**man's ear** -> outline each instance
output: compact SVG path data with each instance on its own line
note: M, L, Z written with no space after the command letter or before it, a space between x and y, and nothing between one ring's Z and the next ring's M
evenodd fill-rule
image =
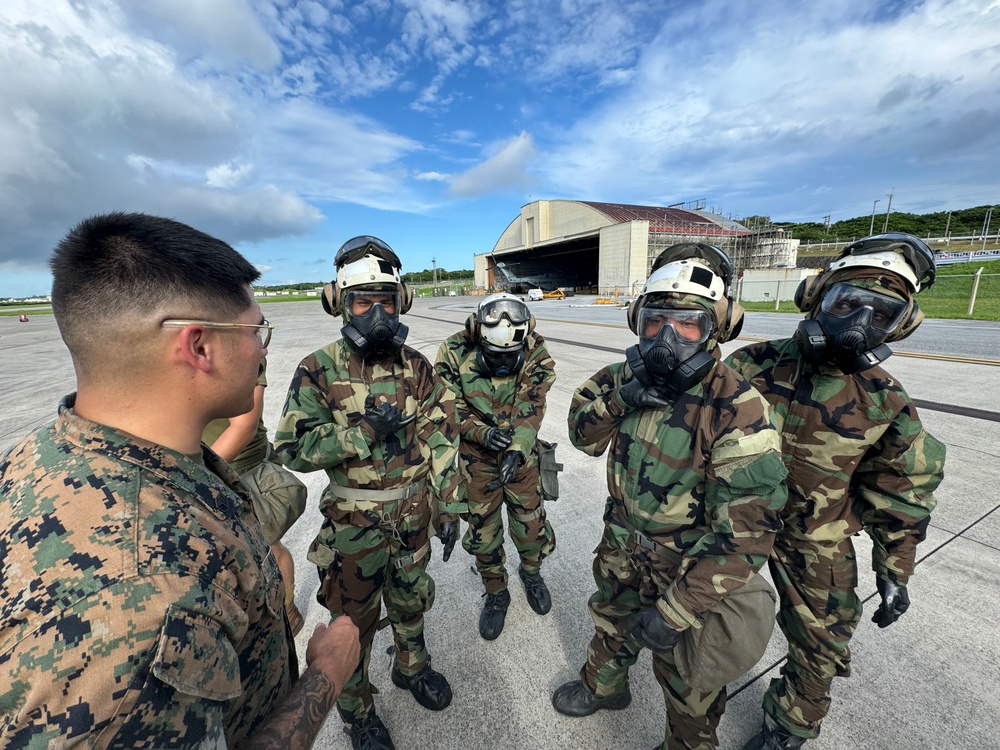
M177 361L183 362L196 369L206 373L213 371L220 337L210 337L208 329L196 324L192 324L183 327L174 339L174 356Z

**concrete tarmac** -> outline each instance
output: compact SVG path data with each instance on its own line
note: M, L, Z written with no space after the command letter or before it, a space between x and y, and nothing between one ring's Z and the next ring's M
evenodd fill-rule
M557 458L564 464L559 502L547 506L558 547L541 569L554 597L552 612L541 618L527 607L517 574L517 550L506 542L512 599L504 631L495 642L482 641L477 631L483 588L460 545L446 564L435 541L430 569L437 583L437 599L426 621L426 637L435 668L448 677L455 693L452 705L441 713L427 711L389 681L388 631L377 635L369 674L377 688L376 707L399 749L481 750L520 748L603 750L647 750L663 741L666 709L646 652L631 672L632 705L626 709L574 720L553 711L549 696L557 686L576 677L594 628L585 603L594 589L590 564L601 533L601 514L606 493L606 457L587 457L570 446L565 419L574 388L637 341L617 307L585 307L590 298L531 303L556 364L557 381L550 394L541 437L559 443ZM858 590L867 612L853 640L853 675L834 682L833 703L820 738L806 745L817 750L887 750L899 748L995 750L1000 744L1000 642L996 636L1000 605L1000 366L895 356L885 364L916 400L981 410L975 417L924 407L920 413L927 428L948 445L945 477L927 539L918 549L919 566L909 588L912 605L901 621L882 631L868 620L878 601L871 565L871 544L863 534L856 539L860 571ZM51 316L35 316L26 324L0 317L0 451L54 416L57 399L74 388L72 365ZM262 307L276 328L270 349L265 419L272 436L294 368L302 357L339 336L340 322L323 314L318 303L276 303ZM729 686L729 703L719 731L720 748L738 750L759 726L761 696L783 660L786 644L777 628L766 655L750 673ZM315 623L327 620L327 611L316 602L317 574L304 555L321 522L316 503L327 478L322 472L300 475L310 488L310 506L284 539L297 561L296 602L308 623L296 641L301 656ZM404 320L410 327L408 342L433 361L441 340L459 329L479 299L418 300ZM1000 325L974 321L976 346L963 351L964 323L928 321L927 332L941 327L944 341L917 347L925 328L898 349L989 358L1000 340ZM750 337L788 335L798 316L749 313L743 334ZM347 749L351 744L334 712L317 739L316 748ZM725 344L726 353L748 342Z

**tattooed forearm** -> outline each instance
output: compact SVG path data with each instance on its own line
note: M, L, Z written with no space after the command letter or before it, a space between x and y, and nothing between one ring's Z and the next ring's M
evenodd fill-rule
M337 693L335 685L318 669L310 668L298 680L289 695L262 730L241 744L240 750L307 750L311 747L329 712L335 702Z

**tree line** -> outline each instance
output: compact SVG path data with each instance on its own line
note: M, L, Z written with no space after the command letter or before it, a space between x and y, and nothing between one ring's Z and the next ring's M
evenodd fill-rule
M979 234L982 230L985 217L991 206L985 205L965 209L919 214L900 212L890 212L888 219L888 231L909 233L921 237L943 237L947 233L953 236ZM801 223L774 221L768 216L755 215L739 220L741 224L749 228L781 227L794 238L806 241L820 241L837 237L842 238L868 236L873 217L869 214L831 223L828 228L821 222L807 222ZM874 214L874 233L880 233L884 225L886 217L883 211ZM1000 211L995 211L990 232L995 231L1000 218Z

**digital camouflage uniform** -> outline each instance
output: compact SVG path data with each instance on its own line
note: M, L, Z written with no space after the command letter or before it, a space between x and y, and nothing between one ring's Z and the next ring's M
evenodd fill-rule
M480 374L476 364L478 343L464 330L447 339L440 347L435 367L439 375L454 390L461 437L460 449L469 505L468 528L463 538L463 549L475 556L477 568L483 579L487 593L494 594L507 588L502 509L506 504L511 535L526 573L538 573L542 562L555 549L555 535L543 508L539 490L539 472L536 442L546 406L546 396L555 380L554 362L548 354L544 339L538 334L529 334L525 340L525 361L517 373L501 377ZM506 430L513 436L508 451L519 451L526 460L509 483L491 492L485 488L488 483L498 479L500 461L505 452L496 452L483 447L482 442L491 425Z
M233 747L255 731L288 693L296 668L284 616L282 579L235 471L205 448L203 464L171 450L74 415L72 395L61 403L59 418L11 448L0 464L0 747L42 747L80 743L92 748Z
M338 699L338 709L348 725L365 718L374 705L367 667L384 599L401 673L409 678L430 662L424 641L424 614L434 603L434 582L427 572L432 512L440 511L441 521L454 520L466 507L461 500L453 394L436 376L427 358L406 345L395 357L365 362L341 339L307 356L295 371L274 442L288 469L306 472L324 469L330 481L319 502L324 521L307 557L319 568L321 584L318 598L334 615L347 614L359 629L362 652L359 665ZM394 404L405 415L417 414L417 420L379 442L363 417L368 393ZM355 500L334 497L331 487L388 490L410 486L427 479L430 486L408 498L389 501Z
M568 423L572 444L589 455L601 455L608 447L608 497L603 538L597 548L593 568L597 591L588 602L596 628L580 678L600 698L616 695L628 687L628 670L635 662L642 647L625 633L627 618L644 607L655 606L671 627L678 630L701 626L705 616L726 593L743 586L768 558L786 496L778 435L770 420L770 408L749 382L719 362L718 348L711 350L717 363L707 377L662 409L630 409L616 392L633 375L626 363L615 363L601 370L574 393ZM726 703L726 689L704 692L688 687L680 676L670 654L653 654L654 672L666 699L668 724L664 748L700 750L717 747L716 729ZM670 554L658 554L635 544L633 528L669 549Z
M913 571L916 545L924 538L935 502L932 492L942 480L945 446L923 429L914 405L901 385L878 365L849 376L832 367L807 363L792 338L748 346L726 360L756 386L773 407L783 443L789 499L782 516L784 524L768 562L780 599L779 624L790 645L781 678L773 680L764 698L765 711L796 737L817 737L822 719L829 710L832 678L849 675L850 652L848 643L860 619L862 607L855 590L858 580L852 536L864 529L874 541L873 571L905 585Z

